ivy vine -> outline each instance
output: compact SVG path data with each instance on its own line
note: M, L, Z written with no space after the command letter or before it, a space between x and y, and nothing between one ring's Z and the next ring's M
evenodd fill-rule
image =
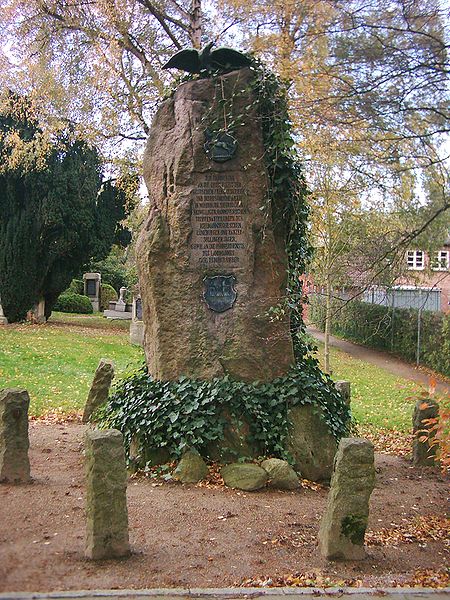
M303 364L293 367L288 374L267 383L234 381L228 377L206 380L196 380L183 377L176 381L157 381L149 375L145 366L120 381L116 386L108 402L95 417L100 426L116 428L123 432L128 458L131 441L138 441L141 452L145 455L145 449L157 449L166 448L172 458L178 458L186 448L195 447L203 456L208 456L210 444L224 441L224 430L231 416L233 423L246 423L249 429L248 440L262 456L275 456L290 460L286 447L289 424L288 419L289 409L297 405L309 404L317 408L319 414L337 440L346 434L350 418L349 409L329 378L322 373L314 359L307 359Z

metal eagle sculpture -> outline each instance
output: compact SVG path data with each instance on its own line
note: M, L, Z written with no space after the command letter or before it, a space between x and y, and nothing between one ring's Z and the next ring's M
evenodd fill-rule
M219 47L214 50L210 50L216 42L210 42L201 51L194 48L185 49L178 52L173 56L169 60L162 68L167 69L175 68L186 71L189 73L202 73L214 71L229 71L239 69L250 65L251 61L248 56L236 50L225 47Z

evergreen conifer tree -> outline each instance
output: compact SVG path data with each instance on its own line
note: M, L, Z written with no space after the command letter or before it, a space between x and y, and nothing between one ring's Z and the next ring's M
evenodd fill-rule
M97 151L82 140L73 139L66 133L50 139L41 131L28 100L8 92L2 99L0 107L0 295L5 314L10 322L24 319L28 310L43 297L46 302L46 317L50 315L53 304L83 265L93 259L100 260L107 255L113 243L127 238L120 223L126 217L126 194L110 181L104 182L100 158Z

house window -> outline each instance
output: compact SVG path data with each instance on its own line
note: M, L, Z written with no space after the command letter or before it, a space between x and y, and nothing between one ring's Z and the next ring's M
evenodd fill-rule
M424 251L407 251L407 263L408 269L413 270L424 270Z
M432 262L431 269L438 271L445 271L449 269L449 251L438 251L435 255Z

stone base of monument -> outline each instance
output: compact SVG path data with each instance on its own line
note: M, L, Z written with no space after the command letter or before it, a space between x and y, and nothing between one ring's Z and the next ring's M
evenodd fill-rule
M109 310L105 310L103 313L104 316L109 319L114 319L131 320L132 316L132 312L121 312Z
M132 319L132 305L117 301L118 302L112 301L109 304L109 308L103 312L104 316L109 319Z
M3 316L4 317L0 317L0 325L7 325L8 323L8 322L7 318Z

